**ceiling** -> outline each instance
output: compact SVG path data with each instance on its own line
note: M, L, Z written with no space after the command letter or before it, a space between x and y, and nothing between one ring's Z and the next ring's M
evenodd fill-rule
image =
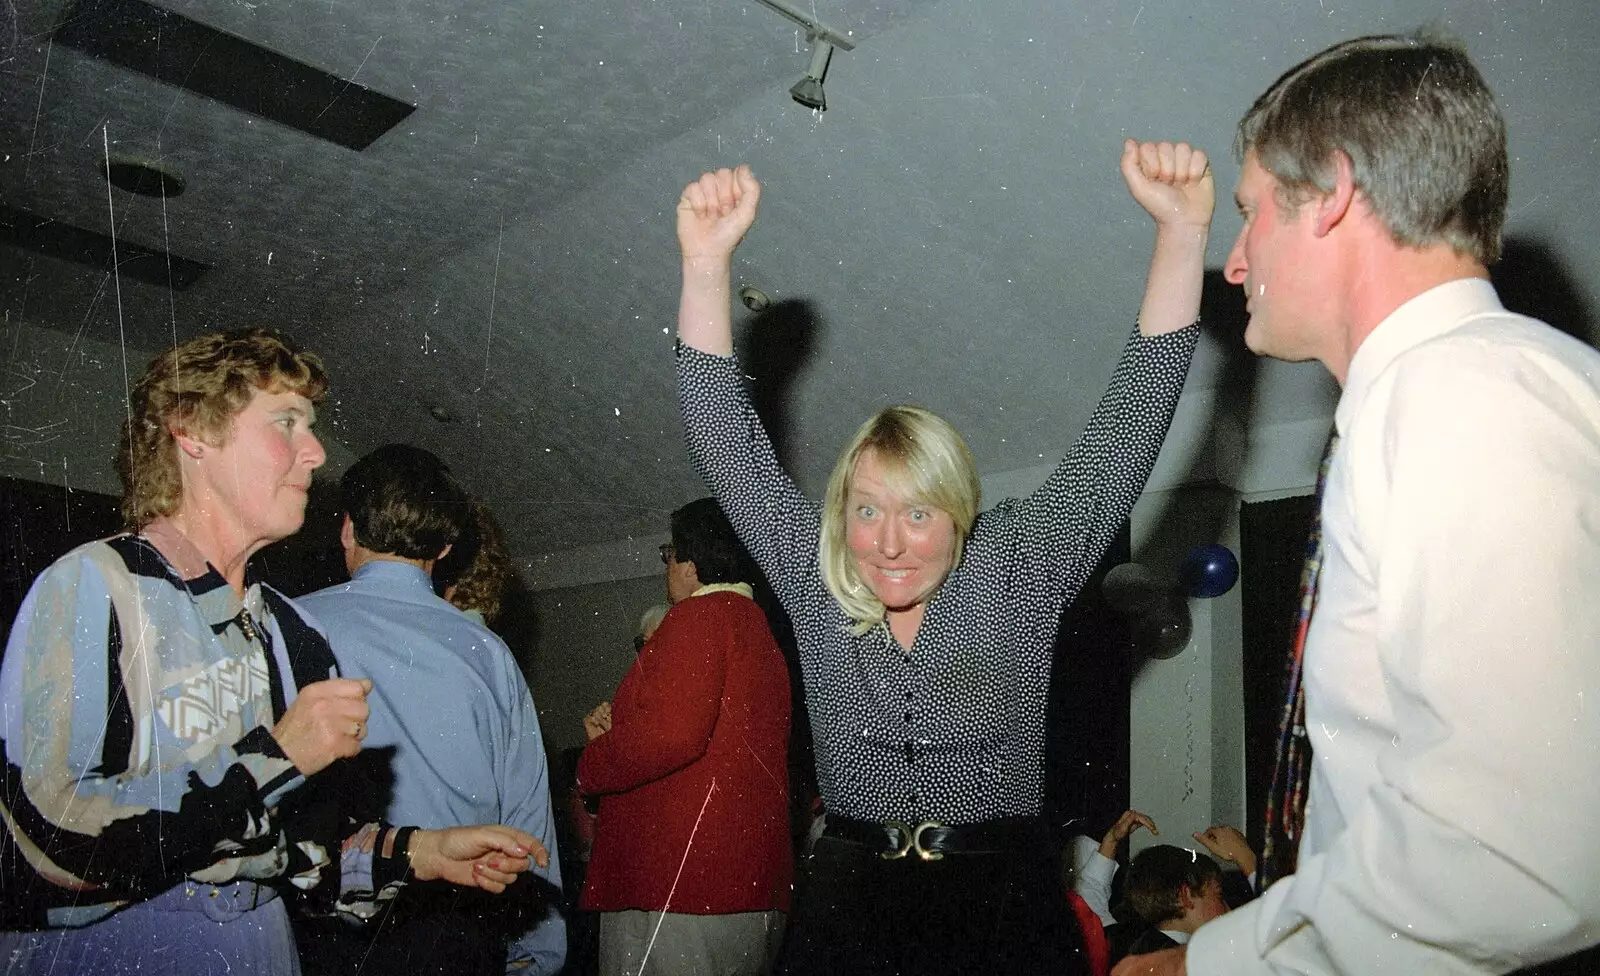
M762 215L739 254L735 277L772 295L772 311L737 316L744 359L801 485L815 492L848 433L880 404L914 400L942 412L965 433L986 475L1029 469L1058 456L1086 418L1134 318L1152 231L1127 195L1115 168L1123 136L1190 139L1213 153L1220 185L1209 263L1219 268L1238 223L1227 202L1237 170L1230 153L1232 125L1251 99L1294 61L1342 37L1433 23L1466 41L1499 96L1512 132L1513 196L1506 292L1594 342L1600 297L1600 247L1593 232L1600 167L1600 13L1590 1L1193 0L1179 5L1110 0L822 0L801 5L857 44L833 57L823 115L788 99L809 55L803 31L753 0L607 0L549 3L173 0L169 10L330 74L416 106L414 113L357 152L113 64L55 39L62 22L91 35L100 0L9 0L0 11L0 205L212 266L184 291L0 243L0 474L114 491L109 461L127 380L164 344L240 322L279 324L327 359L335 388L320 426L338 466L386 441L410 441L439 452L495 509L524 559L662 535L669 510L702 492L682 448L670 368L678 273L672 211L682 186L704 168L749 161L765 185ZM1190 381L1190 401L1253 428L1326 418L1335 392L1317 367L1252 362L1236 343L1242 304L1212 275L1213 322ZM108 189L103 164L111 153L147 158L181 173L187 190L165 201Z

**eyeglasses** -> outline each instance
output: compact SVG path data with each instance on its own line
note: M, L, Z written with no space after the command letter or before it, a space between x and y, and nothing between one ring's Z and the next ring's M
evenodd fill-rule
M674 560L675 550L673 544L669 543L664 543L659 546L660 557L663 564L669 564Z

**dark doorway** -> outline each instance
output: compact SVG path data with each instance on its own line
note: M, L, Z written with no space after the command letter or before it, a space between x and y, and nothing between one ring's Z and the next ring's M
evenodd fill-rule
M1130 559L1130 535L1125 525L1073 604L1064 611L1058 632L1046 718L1046 781L1043 811L1049 823L1058 829L1061 841L1080 833L1098 838L1130 804L1130 709L1132 674L1131 637L1125 620L1108 605L1101 590L1106 571Z
M1286 666L1298 603L1299 581L1315 504L1314 496L1309 494L1270 501L1241 505L1241 579L1247 835L1253 849L1260 851L1264 842L1264 812L1274 759L1286 684Z

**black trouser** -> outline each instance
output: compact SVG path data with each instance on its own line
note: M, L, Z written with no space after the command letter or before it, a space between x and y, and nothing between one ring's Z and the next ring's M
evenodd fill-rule
M865 846L824 835L800 865L800 879L779 971L787 976L816 976L980 974L987 976L1058 974L1077 976L1088 972L1081 936L1061 885L1057 856L1043 837L1036 848L1003 853L947 853L941 860L923 861L915 854L889 861Z
M419 976L504 976L508 937L501 917L504 912L486 892L446 885L409 884L369 923L357 924L337 918L297 919L295 929L304 976L353 976L357 974L402 973Z

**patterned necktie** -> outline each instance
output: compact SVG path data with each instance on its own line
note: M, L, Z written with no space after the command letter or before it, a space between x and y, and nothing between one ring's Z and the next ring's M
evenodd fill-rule
M1312 751L1305 725L1305 696L1302 678L1305 643L1317 599L1323 555L1321 513L1327 473L1339 439L1336 430L1330 436L1319 466L1314 499L1314 509L1307 542L1300 586L1300 597L1290 658L1287 667L1287 700L1282 716L1273 776L1267 799L1265 845L1261 861L1260 884L1262 890L1275 881L1294 872L1303 825Z

